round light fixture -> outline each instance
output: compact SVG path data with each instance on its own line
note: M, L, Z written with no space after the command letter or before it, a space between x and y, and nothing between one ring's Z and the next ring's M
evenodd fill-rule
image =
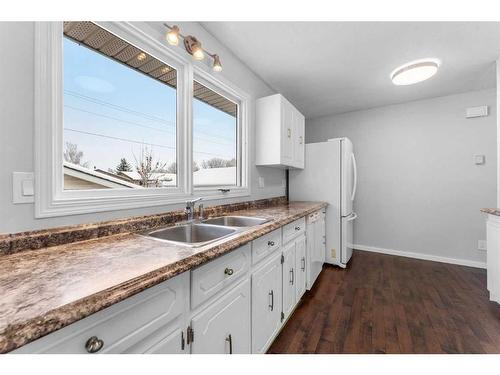
M409 85L424 81L430 78L435 75L441 63L439 59L431 58L422 59L413 61L403 65L397 68L392 72L390 76L392 81L395 85Z

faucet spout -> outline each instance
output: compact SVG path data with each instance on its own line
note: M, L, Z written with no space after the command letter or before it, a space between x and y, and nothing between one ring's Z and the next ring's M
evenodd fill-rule
M185 214L186 212L186 218L188 221L192 221L193 219L193 215L195 204L203 199L202 197L201 197L186 201Z

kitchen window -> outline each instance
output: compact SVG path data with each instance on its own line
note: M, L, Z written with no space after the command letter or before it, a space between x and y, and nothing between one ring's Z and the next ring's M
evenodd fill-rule
M123 22L41 22L36 24L35 63L35 155L35 217L45 217L163 205L182 202L193 197L216 199L249 195L247 134L248 124L248 96L232 85L209 73L202 65L198 66L165 44L163 36L144 32L144 26Z
M68 190L121 188L136 189L177 186L176 175L177 166L176 147L176 97L177 73L175 69L91 22L65 22L63 45L63 149L64 189Z
M218 186L230 188L240 185L241 163L239 141L240 135L238 105L236 100L232 100L194 79L193 90L194 99L193 104L193 186L198 187Z

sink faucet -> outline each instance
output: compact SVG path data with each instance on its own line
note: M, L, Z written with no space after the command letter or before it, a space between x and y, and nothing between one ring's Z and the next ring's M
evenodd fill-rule
M196 203L197 202L202 200L204 198L200 197L195 199L186 201L186 209L185 207L186 218L188 221L192 221L193 219L194 208ZM200 213L202 213L203 212L202 205L200 205Z

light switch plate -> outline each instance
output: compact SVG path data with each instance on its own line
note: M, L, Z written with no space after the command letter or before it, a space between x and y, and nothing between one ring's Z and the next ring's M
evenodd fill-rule
M34 203L34 174L31 172L13 172L12 185L13 204Z

